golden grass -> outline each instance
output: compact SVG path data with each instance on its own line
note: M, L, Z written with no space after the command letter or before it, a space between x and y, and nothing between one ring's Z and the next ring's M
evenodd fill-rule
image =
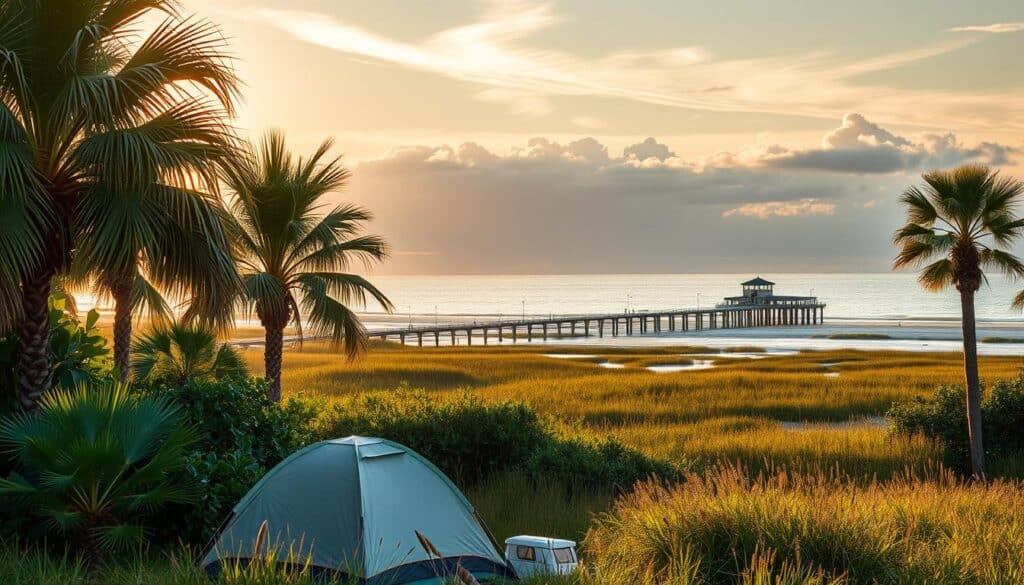
M616 437L650 455L705 467L722 462L740 462L754 471L779 467L808 470L835 469L864 478L891 476L907 467L918 471L934 465L941 457L940 449L928 440L891 438L879 423L848 424L852 421L883 415L893 402L931 394L938 385L962 380L962 363L959 354L845 350L804 352L789 356L767 355L761 359L722 358L700 355L717 351L690 347L639 348L574 348L543 346L413 348L375 341L365 355L352 363L324 343L308 343L285 353L283 384L286 394L332 396L391 389L403 384L438 392L449 392L468 387L488 400L519 399L579 430ZM987 381L1013 376L1022 363L1020 357L981 357L982 378ZM688 363L694 359L715 359L715 369L664 374L644 370L651 364ZM262 372L262 351L254 348L243 352L255 372ZM572 353L593 356L579 359L549 358L545 353ZM595 363L605 361L622 363L625 369L603 369ZM784 428L780 422L808 422L800 428ZM825 372L838 372L840 377L824 377Z
M820 579L758 581L766 583L844 583L954 584L973 583L1008 585L1024 582L1024 525L1016 512L1024 505L1024 490L1019 482L961 483L947 472L935 471L927 478L901 478L864 485L835 474L782 472L752 476L732 466L668 487L651 483L618 500L610 512L601 516L586 537L586 549L601 583L685 584L750 582L740 577L770 557L764 572L777 575L786 566Z

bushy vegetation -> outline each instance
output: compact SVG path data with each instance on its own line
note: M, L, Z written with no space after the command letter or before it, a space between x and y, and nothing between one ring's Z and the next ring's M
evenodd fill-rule
M46 394L35 412L14 414L0 421L0 448L13 455L17 469L0 482L0 495L8 506L15 500L20 509L39 520L38 527L60 540L71 540L92 567L102 553L141 545L152 526L146 522L155 510L168 504L190 502L196 497L195 485L184 476L173 473L184 466L184 451L196 439L195 430L185 422L177 405L168 398L130 393L127 387L110 382L94 385L81 384L73 389L55 389Z
M896 404L888 413L892 430L895 434L906 435L920 434L939 440L947 449L951 462L959 466L965 465L968 454L968 440L965 389L960 385L944 385L939 388L931 398L917 397L912 401ZM998 455L1024 452L1024 371L1020 371L1013 379L997 381L984 391L981 405L984 443L987 452Z
M295 451L313 440L312 422L314 414L306 404L296 401L288 401L282 404L272 402L267 396L267 383L261 379L227 379L217 381L194 380L181 384L143 389L144 393L172 401L180 407L186 420L198 430L200 439L184 453L184 465L180 473L200 487L199 498L187 506L168 508L165 513L162 524L166 538L174 542L179 540L198 545L205 544L236 503L270 468Z
M789 579L761 581L767 583L918 584L1015 584L1024 581L1024 535L1018 518L1008 511L1024 506L1024 492L1017 483L965 484L946 472L927 479L900 479L861 486L839 475L779 473L752 477L732 466L671 486L651 482L617 501L612 510L600 516L585 540L590 566L600 584L708 584L748 582L738 577L755 570L771 575L789 574Z
M357 585L349 581L333 580L315 577L312 570L296 559L294 565L286 568L276 564L277 559L263 562L230 565L213 581L196 563L196 556L191 548L177 549L167 553L129 554L115 563L89 571L74 555L60 554L30 546L19 546L0 542L0 573L4 578L5 585L267 585Z
M173 322L167 325L156 326L136 339L132 346L131 368L135 381L150 384L182 384L190 380L215 380L225 378L246 378L249 374L248 367L235 349L228 344L219 342L215 331L195 323Z
M552 421L539 415L532 406L513 400L488 402L468 391L442 396L400 387L391 392L356 395L323 403L317 424L317 434L322 438L356 435L381 436L409 446L430 460L448 475L464 485L471 485L500 472L514 471L536 479L555 479L580 489L593 488L605 489L626 488L653 475L665 478L678 477L678 469L667 463L649 458L613 439L598 439L581 436L562 436Z
M100 315L95 309L88 311L83 322L69 307L70 300L65 294L57 293L48 297L48 311L50 327L49 340L49 351L53 370L52 374L53 384L69 388L81 383L97 381L108 376L112 367L107 341L97 327ZM5 337L0 337L0 412L11 410L14 402L16 352L18 343L17 335L13 332Z

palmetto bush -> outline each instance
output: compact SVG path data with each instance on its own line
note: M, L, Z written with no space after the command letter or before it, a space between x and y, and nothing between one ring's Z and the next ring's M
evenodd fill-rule
M151 383L182 384L189 380L212 380L229 377L244 378L249 372L247 365L237 351L227 344L218 342L215 332L208 328L194 324L175 323L158 327L141 336L132 346L132 370L136 380Z
M46 530L73 543L92 566L105 551L141 544L147 531L144 522L147 516L168 503L192 501L196 496L194 487L177 479L173 472L182 467L184 450L196 439L196 430L185 424L178 407L170 399L133 393L125 386L111 382L54 390L44 396L37 411L12 415L0 421L0 447L14 459L17 469L0 482L0 496L16 499L42 521Z

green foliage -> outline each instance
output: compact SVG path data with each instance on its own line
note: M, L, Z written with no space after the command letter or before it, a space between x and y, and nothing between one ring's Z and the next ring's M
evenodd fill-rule
M30 413L19 413L0 420L0 448L12 455L18 467L7 479L0 479L0 494L18 501L40 519L44 528L60 537L78 537L82 553L91 562L100 551L142 544L146 530L143 520L165 505L190 501L196 496L193 486L172 474L183 466L185 449L196 439L194 429L184 424L179 408L169 399L130 393L127 387L111 382L90 385L81 384L72 389L55 389L43 397L38 410Z
M181 384L191 380L211 380L229 377L243 378L249 375L248 367L238 352L227 343L218 343L215 331L201 325L174 322L169 325L155 327L135 341L132 348L132 371L136 380L149 384Z
M628 489L638 481L654 477L673 479L680 477L679 469L664 461L653 459L636 450L626 446L614 438L597 439L588 437L572 437L546 441L542 448L531 453L522 469L537 479L550 479L565 483L572 489Z
M8 330L19 316L19 274L45 274L67 270L67 258L98 276L134 274L136 266L142 263L150 280L176 297L185 292L207 306L229 308L235 280L226 237L220 225L221 204L216 196L216 162L232 150L233 133L226 120L238 95L238 83L222 34L208 22L181 14L174 0L120 1L41 0L29 2L6 2L0 5L0 26L6 74L0 78L0 116L5 154L0 161L5 196L0 201L3 229L0 238L0 330Z
M267 470L298 449L312 441L312 421L314 414L306 403L294 401L279 404L268 400L265 381L255 378L229 379L214 381L193 380L179 385L159 385L142 390L147 394L170 400L180 406L186 419L199 430L200 438L185 454L182 475L200 486L200 497L195 502L169 511L162 520L166 537L199 545L206 543L232 508Z
M317 435L322 439L353 435L380 436L406 445L420 453L462 485L471 485L499 472L516 471L533 478L561 481L581 487L625 488L652 475L672 477L679 473L666 463L654 461L613 439L594 439L579 437L561 438L551 420L540 417L533 407L518 401L487 402L468 391L443 398L423 392L401 388L392 392L365 394L338 400L323 409L317 421Z
M38 548L21 546L0 542L0 572L6 585L172 585L357 585L355 579L348 581L319 577L304 560L295 558L277 559L252 563L239 562L231 565L217 578L212 580L196 562L196 555L193 549L186 548L159 555L140 553L126 555L92 573L75 557Z
M952 460L958 463L964 462L968 452L965 391L962 386L949 385L938 388L932 400L916 397L914 401L895 404L888 413L891 428L894 434L905 435L922 434L939 440L946 448ZM1014 378L997 382L984 392L982 403L982 418L984 443L987 452L993 454L1013 454L1024 450L1024 370Z
M110 351L107 347L107 342L96 325L100 315L94 308L88 312L84 324L67 309L68 298L63 294L54 294L49 297L50 339L51 362L53 369L54 383L68 389L79 384L96 382L109 374L111 366Z
M110 350L97 325L100 315L95 309L89 311L84 322L69 310L69 299L64 293L55 293L48 298L50 330L49 342L54 385L70 388L78 384L96 382L108 376L111 369ZM14 389L16 356L18 340L15 333L0 339L0 389ZM4 395L3 400L9 403L14 397Z
M317 433L321 440L351 435L380 436L411 447L458 481L469 484L528 460L531 455L541 449L549 438L548 427L533 409L525 404L511 401L489 404L468 392L442 399L428 393L402 388L395 392L368 394L332 404L319 416Z
M264 324L282 328L291 320L298 330L329 337L336 343L343 343L349 356L354 356L366 344L364 330L356 313L349 308L353 304L364 305L368 295L389 311L392 305L385 295L363 277L349 272L353 262L371 263L387 257L387 245L381 237L361 234L364 224L373 218L370 212L354 205L336 206L323 213L323 198L347 185L351 173L338 158L327 158L333 141L325 141L307 157L296 157L288 150L283 133L270 130L258 144L251 144L223 170L223 180L232 192L232 211L236 222L235 231L243 268L242 276L246 302L254 305Z

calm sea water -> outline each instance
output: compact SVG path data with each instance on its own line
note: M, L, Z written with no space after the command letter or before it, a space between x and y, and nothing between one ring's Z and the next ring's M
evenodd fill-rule
M725 297L740 294L740 283L754 276L749 274L665 274L661 275L530 275L374 276L371 280L393 300L397 314L429 315L488 315L512 317L523 315L607 313L629 310L708 307ZM959 298L955 289L935 294L922 291L912 273L886 273L882 274L762 274L774 282L776 294L815 295L828 305L828 318L871 319L944 319L960 318ZM1021 312L1010 309L1010 301L1022 286L995 275L978 294L976 306L979 319L996 321L1021 320ZM379 312L379 307L369 305L368 312Z

